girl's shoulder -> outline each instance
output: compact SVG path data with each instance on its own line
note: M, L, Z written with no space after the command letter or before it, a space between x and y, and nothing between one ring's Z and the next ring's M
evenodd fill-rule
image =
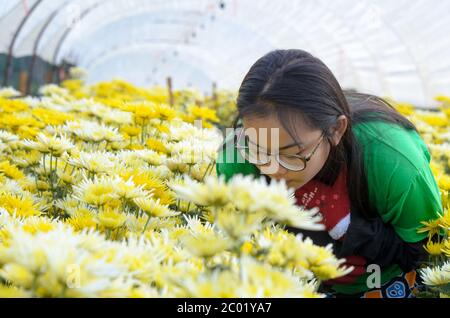
M424 141L416 131L411 129L407 129L402 126L393 123L389 123L382 121L366 121L368 122L359 123L354 126L353 131L361 147L367 164L374 162L379 165L381 160L383 166L392 165L396 166L400 164L406 168L420 171L421 169L428 168L431 157L427 146Z
M399 125L383 122L366 122L354 126L353 130L357 139L361 145L369 190L369 198L375 206L385 222L392 222L397 232L404 240L413 242L424 238L415 232L421 221L434 218L441 208L439 189L429 166L430 154L424 141L415 130L406 129Z

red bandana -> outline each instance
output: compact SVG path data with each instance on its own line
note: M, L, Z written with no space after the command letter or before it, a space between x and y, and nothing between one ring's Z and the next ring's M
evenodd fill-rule
M335 240L343 240L350 223L350 201L347 188L346 177L346 169L342 169L334 184L331 186L326 185L314 179L295 191L295 196L297 200L297 204L309 209L317 206L323 218L322 222L331 237ZM351 283L358 277L366 272L365 266L366 262L364 258L357 256L348 256L345 264L356 268L349 275L327 282L333 284L338 283L340 284Z

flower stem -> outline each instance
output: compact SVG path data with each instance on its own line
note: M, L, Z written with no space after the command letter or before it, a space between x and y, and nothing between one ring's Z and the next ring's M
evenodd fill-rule
M142 236L144 234L151 218L151 215L149 215L144 227L143 231L142 232Z
M50 153L50 176L51 178L52 170L52 153Z
M43 154L43 166L44 174L46 174L45 162L46 154Z

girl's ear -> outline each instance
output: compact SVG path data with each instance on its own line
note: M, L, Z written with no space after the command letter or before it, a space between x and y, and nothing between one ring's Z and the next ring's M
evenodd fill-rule
M337 119L335 126L332 129L331 134L331 139L334 146L338 145L346 131L348 126L348 120L346 116L344 115L340 115Z

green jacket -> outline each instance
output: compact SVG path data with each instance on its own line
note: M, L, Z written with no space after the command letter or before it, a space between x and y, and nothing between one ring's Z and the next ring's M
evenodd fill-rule
M390 224L401 239L407 242L418 242L426 238L427 233L417 233L422 221L426 221L438 218L438 214L443 212L439 189L429 166L430 154L426 145L418 133L412 130L407 130L397 125L380 121L370 121L354 125L353 131L363 150L364 162L368 180L369 199L376 209L384 222ZM220 151L216 167L218 175L223 175L227 181L235 174L247 174L259 175L259 170L253 165L247 162L237 163L237 159L243 160L233 146L226 148L228 152ZM368 273L350 285L336 285L332 288L339 293L350 294L362 292L367 290L366 281ZM385 283L401 273L401 269L395 264L382 270L381 281ZM231 136L227 136L225 142L232 142Z

